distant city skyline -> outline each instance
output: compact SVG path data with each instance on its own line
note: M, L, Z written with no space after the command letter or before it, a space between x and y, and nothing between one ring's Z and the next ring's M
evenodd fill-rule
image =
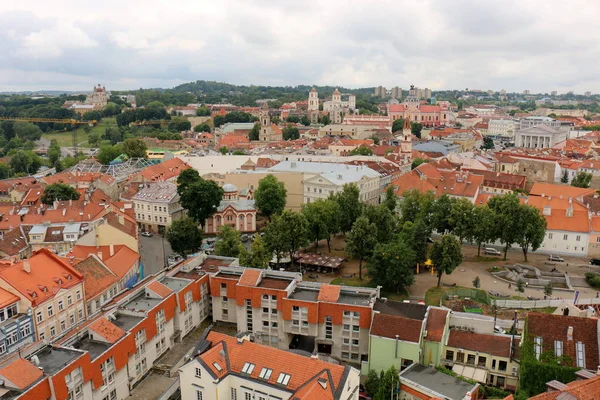
M125 11L120 1L108 0L98 3L72 3L65 0L35 0L26 2L1 2L0 9L3 24L0 34L0 91L70 90L85 91L94 84L101 83L112 90L127 90L156 87L167 88L199 79L247 85L290 86L301 84L338 85L349 88L382 86L407 88L411 84L436 90L473 88L537 93L600 92L600 80L594 68L599 55L598 34L593 31L600 8L599 2L579 0L569 2L530 0L523 2L508 0L490 2L429 0L420 2L381 1L376 3L333 0L325 3L313 0L300 3L272 2L267 0L210 2L182 1L172 3L132 0Z

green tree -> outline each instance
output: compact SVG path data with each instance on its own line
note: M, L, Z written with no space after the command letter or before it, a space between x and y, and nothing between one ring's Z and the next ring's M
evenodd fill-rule
M297 127L292 126L288 126L282 130L282 136L283 140L295 140L299 139L299 131Z
M286 122L290 123L294 123L295 124L300 122L300 120L299 116L293 115L291 115L286 118Z
M406 287L410 286L414 281L414 274L413 269L415 265L415 255L408 245L402 241L398 240L387 243L376 245L366 264L367 269L374 283L381 286L386 290L392 291L399 293Z
M420 165L429 161L421 158L416 158L412 161L411 168L411 169L415 169L416 168Z
M421 138L421 132L423 128L422 124L417 122L411 122L411 133L415 135L417 138Z
M215 244L215 254L219 256L228 257L238 257L242 248L243 248L241 240L240 233L230 226L228 225L222 225L217 236L217 240Z
M315 247L315 251L318 247L318 240L325 239L327 240L329 252L331 252L330 243L331 235L337 232L339 228L340 207L336 202L330 199L318 199L318 200L303 205L302 212L306 218L308 225L308 237L313 240Z
M270 223L266 227L264 230L264 243L270 254L275 256L278 266L283 253L289 250L287 239L288 232L286 222L282 220L280 215L275 215Z
M188 254L196 252L201 248L202 242L202 234L198 226L197 222L188 217L184 217L173 222L166 232L165 236L171 247L174 252L184 257Z
M553 292L553 286L551 281L549 281L544 287L544 294L547 296L551 296Z
M101 136L98 132L93 132L88 135L88 142L90 146L94 147L98 146L99 142L100 142Z
M223 197L223 189L214 181L200 178L196 181L180 192L181 206L188 210L188 215L203 227L207 219L215 213Z
M490 241L492 242L496 240L494 233L494 225L495 213L486 205L475 206L473 213L473 225L472 236L473 240L478 246L478 251L477 255L480 256L481 245L486 242Z
M378 388L377 392L373 395L373 400L386 400L391 399L394 397L393 395L399 384L398 370L393 366L381 374Z
M378 390L380 382L379 376L376 372L375 370L369 370L365 384L365 388L367 393L371 395L374 395Z
M101 147L97 155L98 161L102 164L107 165L121 154L122 154L121 147L120 145L106 145Z
M233 151L232 155L246 155L246 153L242 150L238 150L240 149Z
M60 183L56 183L47 186L44 190L41 200L42 204L51 205L56 200L60 201L69 200L78 200L80 197L80 193L74 188L68 185Z
M249 252L242 246L239 256L240 260L239 261L242 266L247 267L258 268L262 269L267 268L268 264L272 257L272 253L268 250L264 243L262 238L258 235L256 235L252 244Z
M112 127L110 127L105 129L104 138L104 139L109 140L110 140L111 144L114 145L118 143L122 140L122 133L120 129Z
M309 120L308 116L304 115L300 120L300 123L305 126L309 126L310 124L310 118Z
M117 115L121 113L121 107L113 102L109 102L104 108L102 112L103 116L105 117L109 117Z
M541 245L545 237L547 223L545 218L540 213L538 209L532 206L524 205L520 205L518 214L515 219L519 221L521 232L517 241L517 242L522 248L525 263L527 260L528 250L536 251Z
M473 283L473 287L477 289L480 288L480 280L479 276L476 276L472 283Z
M355 155L369 156L373 155L373 151L370 147L362 145L350 151L349 156L357 156Z
M326 115L322 117L320 122L325 126L331 124L331 120L329 116L330 115Z
M385 197L382 203L385 207L387 207L395 216L398 200L397 202L397 197L395 193L394 187L395 186L391 185L386 188L385 195Z
M28 122L15 122L13 128L15 136L25 141L36 141L41 138L42 132L40 128L36 125L32 123Z
M389 241L392 239L396 226L396 218L388 208L383 205L365 205L363 215L367 217L368 221L374 225L375 229L374 233L376 238L377 243L384 243Z
M436 199L433 203L432 214L431 213L432 228L441 234L445 234L447 232L452 231L453 228L451 214L452 216L452 210L457 200L445 194Z
M415 255L415 262L422 263L427 260L427 246L430 234L430 230L422 219L418 219L415 223L408 221L402 225L399 236L411 249Z
M337 202L340 208L340 229L343 233L351 231L353 225L356 220L362 213L363 205L360 201L360 190L356 184L352 183L353 184L344 184L342 191L329 196L332 199Z
M210 110L206 107L204 106L202 106L196 109L196 115L199 116L210 116L211 114Z
M48 151L48 157L49 163L51 167L55 167L59 173L60 167L60 165L61 149L56 140L52 140Z
M582 188L589 188L592 178L592 173L580 172L572 179L571 184L571 186Z
M494 238L499 239L504 246L504 260L506 260L508 249L520 239L522 230L521 223L515 216L519 215L520 203L518 198L514 193L502 196L495 196L490 199L488 203L489 208L494 212L494 223L492 231Z
M516 288L519 293L524 293L525 289L525 281L521 279L519 279L516 283Z
M194 127L194 131L199 133L200 132L211 132L211 127L206 123L202 123L200 124L199 124Z
M367 217L361 215L355 222L346 240L345 252L351 257L359 260L359 279L362 280L362 264L365 259L373 250L377 242L377 239L375 233L377 229L375 224L371 223Z
M285 207L287 196L287 190L285 189L284 182L279 181L274 175L270 174L260 180L254 195L256 207L271 221L272 215L281 213Z
M569 179L568 181L568 172L565 168L565 170L561 178L561 183L568 183Z
M481 148L484 149L493 149L495 145L493 139L489 137L484 137L483 140L483 144Z
M440 241L434 243L430 253L430 257L437 272L438 281L436 286L440 286L442 275L445 274L450 275L456 267L462 263L463 257L461 251L461 245L454 235L443 235Z
M201 178L197 170L193 168L189 168L180 172L177 178L177 192L181 197L185 191L193 184L201 181Z
M143 140L139 139L126 139L122 145L122 152L126 154L130 158L147 158L147 154L146 152L147 148L146 144Z
M249 139L252 141L258 141L260 133L261 125L260 123L255 123L253 127L249 133Z
M11 177L12 175L13 174L11 169L8 164L4 163L0 163L0 179L6 179Z
M418 219L422 219L428 227L431 226L431 221L435 198L433 192L429 192L422 194L418 189L413 189L404 192L400 204L400 223L402 224L407 221L414 222Z
M11 155L10 167L16 174L23 173L29 175L36 173L42 165L41 159L37 155L30 151L20 150Z
M303 213L296 212L289 210L284 210L279 217L279 222L282 226L280 230L285 247L289 254L290 259L293 264L294 260L293 255L302 247L308 244L308 221Z
M403 130L404 123L404 119L400 118L395 120L394 119L392 126L392 132L395 133Z
M475 217L474 212L475 206L469 200L462 198L456 201L455 201L452 207L450 215L450 224L452 227L452 233L458 237L460 244L465 240L471 242L473 238L473 232L475 228Z
M184 117L175 117L171 119L171 120L168 124L168 130L171 132L178 132L187 131L191 130L191 122Z
M92 128L90 125L85 125L84 124L83 129L86 134L89 134L91 132Z
M225 155L229 153L229 149L225 146L219 148L219 152L223 155Z

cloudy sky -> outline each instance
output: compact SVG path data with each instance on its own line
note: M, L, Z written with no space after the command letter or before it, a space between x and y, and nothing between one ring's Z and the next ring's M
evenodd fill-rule
M0 1L0 91L49 89L90 90L94 84L102 83L109 89L133 89L141 87L170 87L197 79L222 81L239 84L285 85L316 84L361 87L381 85L407 87L411 84L434 89L460 89L469 88L520 91L527 89L537 92L600 91L598 64L600 57L600 32L597 28L600 5L599 0L376 0L372 1L340 0L126 0L77 1L67 0L26 0L22 1Z

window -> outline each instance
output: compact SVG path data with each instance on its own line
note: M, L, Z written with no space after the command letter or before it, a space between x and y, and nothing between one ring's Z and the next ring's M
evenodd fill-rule
M76 298L77 300L81 300L81 291L78 290L76 293Z
M65 331L66 329L66 322L65 320L61 320L60 323L61 331Z
M293 306L292 309L292 311L300 311L300 307L298 306Z
M353 338L352 343L354 346L358 346L359 345L359 341L358 339L354 339Z
M260 378L267 380L269 379L273 371L271 369L264 367L263 367L259 375L259 379Z
M277 383L284 385L284 386L287 385L291 377L291 376L285 373L280 373L280 374L277 380Z
M479 356L478 359L478 366L483 367L487 366L486 365L487 360L486 357Z
M203 394L201 390L199 389L197 389L196 392L196 400L203 400Z
M456 355L456 362L464 363L464 353L460 352L459 351Z
M343 342L344 344L348 344L350 343L350 339L348 338L343 338Z
M68 306L72 305L72 297L70 294L67 298L67 304Z
M24 338L30 335L31 333L31 328L29 324L28 324L26 325L25 325L20 328L21 336Z
M577 342L576 345L576 355L577 367L584 368L586 368L585 357L585 346L586 345L581 342Z
M578 235L576 237L576 241L580 241L581 237L582 236Z
M568 240L568 234L564 234L563 239L563 240L567 241L565 240Z
M552 233L548 233L548 238L551 239L553 238L553 234Z
M454 351L448 350L446 352L446 360L448 360L453 361L454 359Z
M39 337L41 341L42 339L42 342L45 338L45 333L43 332L39 332Z
M504 387L505 381L505 377L499 376L497 376L496 385L497 386L499 386Z
M36 312L36 319L38 323L42 322L43 318L42 312L41 311L37 311L39 312Z
M230 400L237 400L237 389L235 388L231 388L231 395Z
M349 311L343 311L343 315L346 316L350 316L351 312Z
M360 313L356 311L354 311L353 314L353 316L358 318L360 315Z
M539 362L539 360L542 350L542 338L540 337L536 337L534 343L534 349L536 358Z
M247 392L245 394L245 400L252 400L252 394Z
M350 325L348 324L344 324L343 326L343 330L349 331L350 329Z
M505 372L507 369L507 362L505 361L499 361L498 366L498 370L502 372Z
M225 290L227 289L227 285L225 283L221 283L221 290Z
M471 354L470 353L467 357L467 364L469 364L474 365L475 363L475 355Z
M53 305L49 305L47 309L47 312L49 317L53 316L54 312L53 314Z
M251 363L246 362L243 367L242 370L243 373L251 374L253 371L255 367L255 365Z
M496 369L496 361L494 358L492 361L492 369Z
M71 312L69 318L70 325L74 325L75 323L75 316L74 312Z
M561 357L563 353L563 345L562 341L558 341L558 340L554 342L554 346L555 356L557 357Z
M349 353L347 352L342 352L341 355L342 358L349 358Z
M83 318L83 309L79 309L78 312L78 316L79 320L82 320Z
M359 332L360 329L358 325L353 325L352 328L353 332Z
M267 300L269 299L269 295L265 294L263 294L262 297L263 300Z
M50 335L51 337L55 336L56 332L55 326L51 326L50 329Z

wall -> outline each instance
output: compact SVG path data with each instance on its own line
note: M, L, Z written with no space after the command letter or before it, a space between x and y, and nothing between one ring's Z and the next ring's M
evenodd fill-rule
M590 236L588 232L577 232L552 230L548 230L543 241L541 247L536 251L544 253L552 253L582 256L586 256L589 250L588 245L590 240ZM563 239L566 234L567 236L567 240ZM553 212L558 212L561 210L553 210ZM586 225L580 228L588 228ZM578 235L580 240L577 240Z
M304 187L303 183L304 175L301 173L291 172L287 173L274 173L273 175L279 180L283 182L287 192L286 205L286 209L289 209L299 211L303 203L303 193ZM230 183L235 185L240 190L244 188L255 190L258 188L259 181L270 174L268 173L257 172L255 173L230 173L224 174L223 183Z
M410 342L398 340L372 335L370 335L369 362L369 369L374 370L378 373L388 369L393 365L397 370L401 370L402 359L407 359L416 362L420 362L420 347L419 343Z

